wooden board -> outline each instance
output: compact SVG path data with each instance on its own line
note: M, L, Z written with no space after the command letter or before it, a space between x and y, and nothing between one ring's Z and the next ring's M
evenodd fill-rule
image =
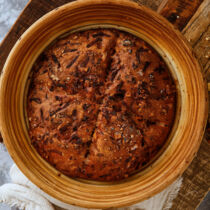
M209 115L205 135L198 153L191 164L188 168L183 175L183 183L178 195L174 201L171 209L183 210L184 209L188 210L195 209L200 203L208 192L210 187L210 102L209 105ZM200 6L197 11L189 22L183 30L182 32L188 40L192 46L197 57L200 63L203 68L203 72L204 76L209 83L210 81L210 60L209 62L210 54L210 0L205 0ZM209 93L209 102L210 100L210 91Z
M194 46L201 36L207 29L210 22L210 11L209 6L210 8L210 2L209 0L205 0L200 6L194 15L190 20L183 30L182 32L184 35L188 40L192 46Z
M177 0L132 0L145 5L157 11L166 17L180 29L183 29L183 33L190 42L200 62L203 67L203 71L207 80L210 82L209 48L210 44L209 13L210 11L209 0L202 1L200 0L189 1ZM207 142L210 141L210 119L209 117L206 133L197 156L193 161L189 168L185 172L183 175L184 180L180 192L175 200L171 209L195 209L199 204L209 189L210 183L210 166L209 162L210 156L210 144ZM73 1L71 0L30 0L22 13L0 46L0 71L1 71L8 55L13 46L18 39L30 25L34 23L35 21L46 13L64 4ZM176 16L176 18L172 18Z
M198 7L199 7L203 0L190 0L163 0L160 5L158 9L158 12L166 18L176 27L180 30L182 30L196 11Z

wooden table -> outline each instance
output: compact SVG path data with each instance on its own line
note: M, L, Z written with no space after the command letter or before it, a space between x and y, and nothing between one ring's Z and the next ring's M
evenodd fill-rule
M210 7L210 0L132 0L138 4L142 4L156 11L168 19L176 28L182 32L191 45L202 67L203 74L207 81L210 82ZM197 155L183 175L183 184L176 199L174 199L172 209L188 210L195 209L203 199L209 190L210 186L210 117L209 117L205 134L201 146ZM0 46L0 71L1 71L9 53L15 43L28 27L32 24L39 18L48 12L66 3L73 1L74 0L30 0L12 28L3 41ZM210 105L209 107L209 113L210 111ZM210 93L209 98L210 100Z

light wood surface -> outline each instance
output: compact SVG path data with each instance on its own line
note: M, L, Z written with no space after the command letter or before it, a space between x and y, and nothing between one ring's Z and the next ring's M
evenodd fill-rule
M190 43L193 46L200 37L206 30L208 26L210 23L210 1L208 0L204 0L194 15L185 27L182 32L187 39ZM210 42L210 37L209 40Z
M172 209L194 209L199 203L202 199L205 194L208 190L209 186L209 177L210 171L208 165L206 161L209 157L209 146L204 138L204 140L197 156L194 160L191 165L186 171L183 176L184 178L184 182L178 197L174 200L174 204ZM40 1L36 0L31 0L30 2L4 41L0 46L0 64L1 69L10 50L15 42L24 31L36 20L44 14L49 11L56 7L70 1L61 0L59 1L53 0L49 1L43 0ZM196 44L194 45L197 49L201 48L201 52L206 43L205 40L209 33L206 33L205 24L203 24L203 27L199 27L199 22L197 20L194 26L196 29L196 24L200 29L204 29L204 33L197 31L198 36L197 37ZM209 62L203 62L205 55L200 56L200 61L206 74L206 78L210 80L209 69ZM147 1L141 0L135 2L139 2L151 7L155 10L161 1L155 1L151 0ZM199 13L197 13L199 17L203 10L201 8ZM199 33L203 33L204 37L199 35ZM195 21L198 18L194 18ZM202 18L201 21L205 21ZM196 191L198 193L192 193ZM201 6L205 4L203 3ZM184 23L187 24L187 22Z

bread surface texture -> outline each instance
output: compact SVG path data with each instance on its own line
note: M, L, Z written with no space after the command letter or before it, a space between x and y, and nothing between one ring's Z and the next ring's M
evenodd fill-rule
M74 178L82 178L103 181L114 181L126 178L138 171L154 158L163 146L167 139L174 121L176 102L176 88L165 63L155 50L142 40L129 33L112 29L94 29L81 32L77 32L57 40L42 53L33 66L31 80L27 98L27 112L29 124L29 135L33 145L41 156L58 170L64 174Z

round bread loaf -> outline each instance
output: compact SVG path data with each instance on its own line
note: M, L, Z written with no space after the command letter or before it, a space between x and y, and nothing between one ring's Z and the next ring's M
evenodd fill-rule
M165 63L154 49L142 40L128 33L112 29L96 29L75 33L59 39L45 50L33 66L31 82L27 99L27 111L29 123L29 134L32 143L40 155L58 170L71 177L82 178L104 181L111 181L123 179L138 171L156 155L167 139L174 120L176 103L176 88Z

